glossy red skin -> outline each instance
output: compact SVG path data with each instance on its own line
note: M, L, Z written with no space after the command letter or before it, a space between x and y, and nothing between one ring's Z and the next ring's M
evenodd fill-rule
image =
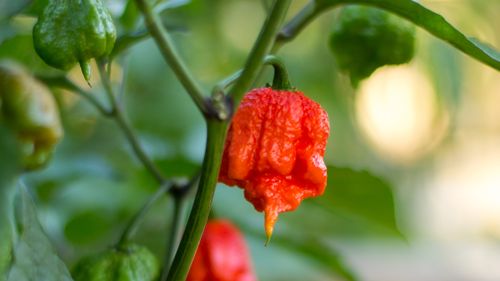
M311 100L298 91L280 91L269 88L258 88L246 94L237 111L229 129L219 179L223 183L231 186L236 185L244 189L245 198L252 203L256 210L265 212L265 227L267 236L270 237L279 213L293 210L297 208L303 199L323 194L327 180L327 169L323 159L329 134L329 123L327 114L318 103Z
M202 237L189 272L186 281L255 281L257 280L253 271L251 260L244 238L237 228L228 221L224 220L210 220L207 224Z

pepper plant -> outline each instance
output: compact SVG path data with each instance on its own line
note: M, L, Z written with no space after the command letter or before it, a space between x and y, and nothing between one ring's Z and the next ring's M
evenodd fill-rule
M359 186L363 189L375 188L374 195L384 197L368 212L359 202L359 214L378 221L376 213L379 208L388 210L390 219L381 221L397 232L394 204L388 183L366 173L326 165L323 158L328 149L327 138L336 138L336 131L329 131L337 116L329 116L319 102L309 98L318 94L303 93L288 72L285 61L299 59L281 54L280 50L324 14L340 10L324 40L329 46L340 73L349 75L354 88L381 66L408 63L416 53L415 31L418 27L479 62L500 71L500 55L494 48L466 36L438 14L412 0L311 0L295 13L289 12L290 0L263 1L265 19L260 24L258 35L239 66L234 67L232 73L207 87L186 60L175 32L190 34L177 24L183 15L182 8L201 4L196 1L100 0L23 0L0 3L0 23L8 32L0 38L0 237L0 281L49 280L167 280L232 281L257 279L242 235L267 236L268 243L275 225L279 225L278 213L295 210L304 198L320 196L331 189L345 190ZM120 130L131 151L125 162L139 161L141 168L134 170L156 189L132 214L127 214L101 250L75 255L79 260L61 259L38 222L36 204L42 195L25 187L52 165L84 162L83 156L71 143L93 134L70 124L82 122L71 118L67 100L78 96L90 105L102 116L91 120L105 123L107 118ZM169 100L186 94L203 118L206 140L202 162L192 164L196 168L172 174L169 170L183 164L172 157L170 166L155 159L138 133L125 106L127 82L130 73L147 78L155 69L128 69L128 58L148 37L152 39L174 78L167 83L178 83L183 89L166 93L160 86L157 90ZM251 229L241 222L234 225L220 218L225 216L212 207L217 182L242 187L245 197L257 210L265 212L265 228ZM283 246L307 256L345 280L357 280L356 275L336 254L329 254L312 234L306 238L295 233L273 237L268 247ZM165 242L163 256L136 241L150 210L168 197L173 207L168 211L162 210L162 216L170 219L167 231L163 230L162 237L149 237ZM348 210L356 206L356 196L347 192L332 201L326 201L327 208L349 202ZM52 154L59 149L76 156L49 162ZM20 40L27 48L17 50L8 47L12 40ZM155 121L168 124L178 122L168 111L164 113L171 117ZM146 114L151 101L142 96L141 110ZM200 53L222 47L213 42L214 46L201 46ZM58 149L57 144L63 136L63 127L70 132ZM55 176L51 179L64 185L69 179ZM102 193L99 197L112 202L114 195ZM130 171L120 158L116 166ZM78 63L82 74L70 71ZM273 66L272 79L268 77L267 66ZM361 181L350 185L343 177ZM305 200L314 201L325 204L319 197ZM32 19L26 32L25 18ZM211 13L208 3L201 11ZM190 44L196 45L196 39L188 36ZM265 85L264 80L272 80L272 84ZM92 67L99 75L91 75ZM165 14L176 20L169 21ZM87 84L80 82L82 75ZM77 146L88 145L80 141Z

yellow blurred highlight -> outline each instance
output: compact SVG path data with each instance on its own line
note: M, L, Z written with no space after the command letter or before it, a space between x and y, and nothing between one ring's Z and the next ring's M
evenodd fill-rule
M464 239L500 238L500 135L494 135L487 133L474 132L476 134L461 134L457 141L440 153L435 165L435 171L429 182L430 188L424 193L427 208L420 210L420 223L425 226L425 234L449 241L460 241Z
M363 133L371 146L384 158L398 163L407 164L414 162L430 151L443 138L448 124L447 118L443 118L438 106L435 92L430 82L416 66L410 65L391 67L385 67L378 70L368 79L361 84L356 99L356 116Z

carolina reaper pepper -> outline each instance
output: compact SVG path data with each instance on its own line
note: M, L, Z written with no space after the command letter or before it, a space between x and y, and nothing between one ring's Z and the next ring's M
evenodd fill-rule
M186 281L255 281L256 279L251 263L250 256L246 246L244 238L237 228L228 221L224 220L210 220L207 224L202 237L189 272Z
M329 130L328 114L317 103L311 100L298 91L288 90L277 90L270 88L260 88L253 90L245 95L233 119L229 129L219 176L220 181L231 186L236 185L244 189L245 198L252 203L256 210L265 212L265 229L268 240L271 235L279 213L293 210L297 208L303 199L321 195L324 191L327 180L327 169L323 161Z

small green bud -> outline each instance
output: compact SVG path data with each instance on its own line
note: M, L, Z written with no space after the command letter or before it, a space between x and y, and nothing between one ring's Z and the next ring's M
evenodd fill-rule
M50 0L38 20L33 29L33 34L34 46L37 53L48 65L64 70L68 70L73 67L76 63L80 64L84 77L88 82L90 79L90 71L89 60L93 58L98 59L107 57L112 51L116 38L116 30L111 16L106 8L100 0Z
M330 47L341 70L347 72L350 76L352 84L356 86L359 81L369 76L378 68L384 65L394 65L406 63L410 61L414 55L415 35L415 29L414 25L388 12L375 8L365 6L353 5L349 5L341 10L330 37Z
M137 245L128 245L116 249L112 249L97 255L82 259L74 268L72 274L75 281L154 281L158 278L160 267L156 258L147 248Z

